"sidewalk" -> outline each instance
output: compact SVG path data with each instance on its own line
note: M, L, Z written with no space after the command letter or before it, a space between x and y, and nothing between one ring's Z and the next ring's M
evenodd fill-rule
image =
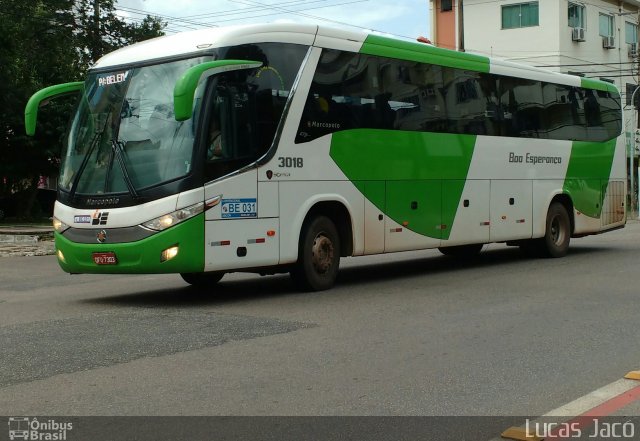
M55 246L53 240L53 226L18 225L0 225L0 258L11 256L39 256L55 254Z

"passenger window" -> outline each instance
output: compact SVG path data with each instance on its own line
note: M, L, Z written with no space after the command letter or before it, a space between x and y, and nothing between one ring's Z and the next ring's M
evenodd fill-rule
M304 143L335 132L356 128L417 131L460 134L570 140L601 141L618 136L621 131L619 98L607 92L547 83L529 79L490 74L423 63L325 49L318 64L294 142Z

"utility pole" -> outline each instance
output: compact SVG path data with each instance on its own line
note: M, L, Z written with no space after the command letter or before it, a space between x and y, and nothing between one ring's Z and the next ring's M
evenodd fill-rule
M463 0L458 0L457 3L458 25L458 50L465 53L464 36L464 19Z
M101 48L100 25L100 0L93 0L94 12L94 19L93 40L92 57L94 62L101 57L102 53Z
M640 86L637 86L634 90L631 97L631 106L636 108L636 111L639 116L636 126L633 131L631 144L628 152L629 181L630 185L629 191L630 199L630 214L635 217L636 207L635 180L634 165L635 147L636 147L638 132L640 125L640 110L635 105L635 96L639 89L640 91Z
M633 142L631 148L630 155L631 157L630 162L631 186L631 206L632 214L635 215L636 211L636 199L635 184L634 180L635 172L634 168L635 164L635 153L637 144L636 137L638 130L640 130L640 108L636 106L632 96L631 104L635 108L637 121L636 122L636 127L632 136ZM640 82L640 60L637 60L638 66L638 79ZM640 8L637 13L636 23L640 23ZM638 44L638 36L636 30L636 44ZM633 94L635 94L639 87L636 87ZM640 218L640 214L638 217Z

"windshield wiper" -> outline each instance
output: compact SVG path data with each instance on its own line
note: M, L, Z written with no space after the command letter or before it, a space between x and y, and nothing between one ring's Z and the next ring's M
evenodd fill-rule
M78 170L73 182L70 192L69 196L71 200L73 200L79 184L80 179L88 163L92 153L99 141L106 128L109 121L109 117L107 117L104 124L100 130L96 132L90 143L88 150Z
M121 168L123 175L124 180L129 192L134 199L140 199L139 195L136 190L130 177L123 155L123 146L125 143L124 141L120 141L112 140L112 150L116 159Z

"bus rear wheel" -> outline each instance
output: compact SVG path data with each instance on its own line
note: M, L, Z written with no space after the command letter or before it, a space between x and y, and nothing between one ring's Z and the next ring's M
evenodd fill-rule
M541 238L528 241L521 245L521 249L525 254L534 256L558 258L563 257L567 254L570 242L571 232L571 222L567 210L564 205L558 202L554 202L550 206L547 214L545 235Z
M187 283L195 287L202 288L207 288L218 283L221 280L225 273L223 272L206 272L202 273L182 273L180 274L183 280Z
M334 224L328 217L318 216L304 223L299 244L298 261L290 272L292 280L301 289L307 291L319 291L331 288L334 284L338 273L340 257L340 237Z
M555 202L550 207L547 215L546 226L546 235L542 238L543 246L543 254L547 257L562 257L566 255L569 247L571 232L571 223L566 208L561 203Z

